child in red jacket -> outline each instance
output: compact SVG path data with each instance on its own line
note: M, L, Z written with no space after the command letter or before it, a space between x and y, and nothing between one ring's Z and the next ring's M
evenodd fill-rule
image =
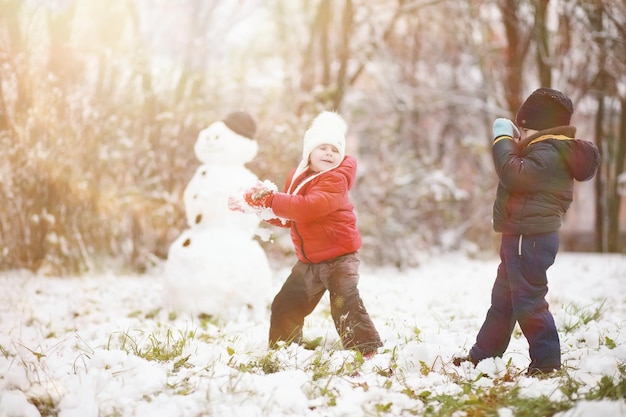
M266 220L272 224L290 228L292 240L298 259L289 276L272 302L269 338L270 347L275 347L279 341L301 343L304 318L311 313L327 289L330 294L331 315L344 348L357 350L368 357L382 345L379 335L364 306L357 287L359 279L359 260L357 252L361 245L361 239L352 205L347 194L355 182L357 167L356 159L345 155L345 135L347 127L342 117L335 112L323 112L317 116L304 136L302 160L298 167L291 172L285 184L284 192L275 192L259 184L246 192L244 197L248 205L258 210L270 208L277 218Z

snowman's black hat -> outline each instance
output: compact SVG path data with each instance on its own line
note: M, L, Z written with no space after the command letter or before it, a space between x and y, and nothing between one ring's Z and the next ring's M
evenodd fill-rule
M236 111L228 114L224 120L225 125L236 133L247 138L253 139L256 132L256 124L254 120L251 115L246 112L242 111Z

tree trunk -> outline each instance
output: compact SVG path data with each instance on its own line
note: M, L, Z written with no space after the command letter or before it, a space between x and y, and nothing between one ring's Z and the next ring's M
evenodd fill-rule
M541 87L551 87L552 83L551 78L551 71L552 65L550 52L548 31L546 25L546 16L549 0L536 0L535 5L535 13L534 36L536 44L536 58L539 78Z
M513 115L521 105L522 87L524 85L522 67L524 57L527 49L518 21L518 0L504 0L499 5L503 20L507 41L508 48L506 52L504 85L505 97L508 107Z
M606 250L606 239L605 218L606 214L605 193L605 180L606 164L603 163L595 177L595 234L596 251L603 252ZM601 155L606 155L603 139L603 131L602 122L604 118L605 108L605 100L604 95L601 91L598 96L598 102L597 111L595 116L594 131L595 142L599 147Z
M354 12L353 7L352 0L346 0L342 15L341 42L339 46L339 69L336 78L336 89L332 100L334 109L339 109L345 92L348 62L350 57L350 39L352 34L353 20L353 16Z
M612 171L610 176L611 180L609 189L607 191L607 224L607 252L619 253L622 252L620 237L620 218L619 218L621 203L621 197L618 191L618 177L624 170L624 161L626 157L626 99L622 99L620 103L621 110L619 120L615 125L619 124L618 136L614 138L615 146L611 153L616 156L613 162L608 168Z

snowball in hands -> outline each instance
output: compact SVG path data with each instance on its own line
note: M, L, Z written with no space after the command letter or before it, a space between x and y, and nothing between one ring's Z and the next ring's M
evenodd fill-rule
M229 198L229 207L234 211L240 211L244 213L255 213L259 219L266 220L278 218L270 208L264 208L254 207L249 204L248 203L245 198L245 194L251 192L259 196L278 191L277 185L268 180L258 181L252 186L234 195Z

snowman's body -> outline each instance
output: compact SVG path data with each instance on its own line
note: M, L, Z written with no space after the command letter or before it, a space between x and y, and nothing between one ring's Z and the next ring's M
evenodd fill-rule
M226 226L230 229L248 232L248 236L253 236L259 225L259 220L257 216L229 210L227 205L228 199L241 190L249 187L257 181L257 177L243 166L235 166L231 164L216 163L204 164L198 168L184 192L184 199L187 221L190 228L201 229Z
M184 192L184 200L188 227L171 245L165 267L164 302L169 310L181 313L204 314L231 319L250 310L260 310L266 308L270 296L271 272L265 253L254 237L259 224L259 218L253 214L246 214L229 210L228 200L253 184L259 179L244 166L254 158L257 152L257 143L234 132L219 120L200 133L194 148L196 156L203 164L198 168Z

